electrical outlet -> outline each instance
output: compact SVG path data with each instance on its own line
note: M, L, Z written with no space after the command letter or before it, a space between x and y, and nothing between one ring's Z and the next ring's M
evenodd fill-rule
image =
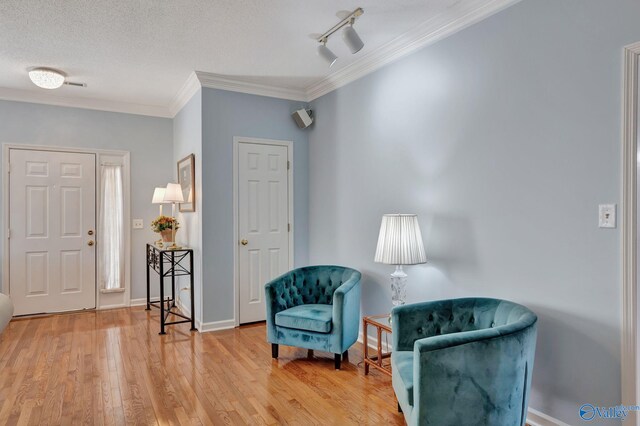
M133 229L142 229L144 228L143 219L133 219Z
M616 204L600 204L599 207L599 228L616 228Z

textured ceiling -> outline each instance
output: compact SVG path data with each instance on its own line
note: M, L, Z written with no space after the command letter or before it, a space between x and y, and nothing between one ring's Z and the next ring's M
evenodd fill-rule
M493 0L361 0L354 2L335 0L202 0L198 1L178 0L0 0L0 87L27 95L42 91L31 84L26 71L33 66L46 66L60 69L68 74L68 80L87 83L88 88L64 87L45 95L72 98L85 98L148 105L167 106L193 70L198 70L257 83L303 90L428 20L451 13L463 2L466 9L485 6ZM331 70L315 53L316 44L311 35L324 32L339 21L338 12L352 10L359 6L366 11L354 25L365 44L364 50L352 56L337 33L327 44L340 58Z

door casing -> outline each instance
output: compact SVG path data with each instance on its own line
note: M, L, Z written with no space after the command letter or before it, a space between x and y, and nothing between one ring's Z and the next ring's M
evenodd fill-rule
M640 392L640 380L638 376L640 369L640 352L638 348L640 330L639 319L638 258L637 217L638 211L637 182L638 152L638 114L639 108L638 95L640 64L640 41L624 47L622 110L622 202L621 214L622 264L621 349L621 396L623 405L637 405ZM626 423L640 425L640 415L634 411L629 411Z
M239 317L240 307L239 257L239 225L238 221L239 211L239 199L238 195L239 187L239 170L238 166L239 156L239 144L244 143L282 146L287 147L287 159L290 165L287 178L288 188L288 211L289 221L291 228L288 234L289 242L288 265L289 269L293 269L294 259L294 197L293 172L294 168L293 155L293 141L287 141L245 137L233 137L233 235L234 271L233 275L234 279L234 323L236 327L240 325L240 319Z
M125 289L114 291L102 291L96 287L96 309L106 309L126 307L130 306L131 282L131 248L130 179L130 155L129 151L90 149L71 147L50 146L3 143L2 148L2 214L2 229L0 229L0 236L2 240L3 255L2 260L2 274L0 286L0 292L8 294L9 286L9 241L7 237L9 226L9 152L12 149L95 154L97 170L102 162L112 162L116 159L120 159L123 166L125 241ZM96 172L96 188L100 188L100 173ZM99 210L99 197L96 192L96 215Z

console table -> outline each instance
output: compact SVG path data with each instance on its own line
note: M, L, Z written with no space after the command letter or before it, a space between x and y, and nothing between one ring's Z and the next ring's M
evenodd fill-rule
M193 250L186 248L174 249L160 248L152 244L147 244L146 249L146 261L147 265L146 276L147 299L146 310L150 310L152 306L160 310L160 335L166 334L164 326L191 322L191 330L196 330L194 317L195 307L194 299ZM175 292L176 280L180 276L190 276L190 318L182 313L177 311ZM152 269L159 275L160 296L159 300L152 301L150 295L150 287L151 283L150 270ZM164 280L167 276L171 278L171 297L165 298ZM170 314L182 318L181 320L173 321L166 321Z

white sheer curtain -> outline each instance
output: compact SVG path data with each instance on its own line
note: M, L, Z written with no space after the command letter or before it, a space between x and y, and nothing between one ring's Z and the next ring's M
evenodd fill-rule
M100 208L97 238L99 251L98 268L98 276L101 290L116 290L124 288L125 278L125 263L124 256L125 252L124 241L124 204L122 170L122 165L101 164Z

